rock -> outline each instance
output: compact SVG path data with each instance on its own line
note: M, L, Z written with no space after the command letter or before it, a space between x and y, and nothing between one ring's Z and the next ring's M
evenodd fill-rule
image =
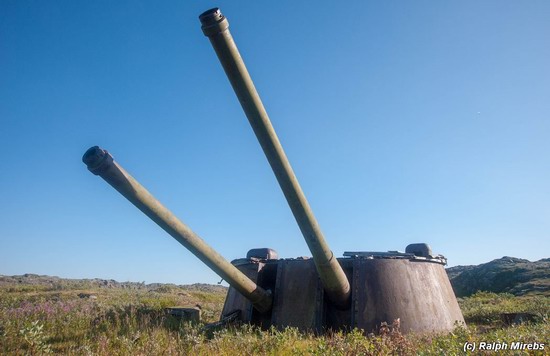
M200 322L201 318L201 310L198 308L190 308L174 307L164 309L168 314L183 321L188 321L194 323Z
M527 322L531 322L536 321L537 316L535 314L527 313L502 313L501 317L503 321L506 325L521 324Z

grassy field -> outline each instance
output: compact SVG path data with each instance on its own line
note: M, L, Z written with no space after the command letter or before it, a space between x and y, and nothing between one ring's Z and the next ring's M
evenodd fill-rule
M451 334L426 336L400 334L399 330L389 328L378 335L365 336L358 329L348 333L334 332L321 336L298 332L295 328L262 330L246 325L206 332L201 326L181 322L165 313L164 307L201 305L204 322L217 321L225 295L224 289L195 286L183 287L163 285L153 288L143 286L103 287L88 283L56 283L48 285L22 285L15 283L2 283L0 287L0 353L12 355L57 353L81 355L154 355L158 354L187 355L223 355L262 354L295 355L309 354L316 355L394 354L447 355L462 354L465 342L502 342L545 343L545 350L534 353L546 354L550 348L550 298L546 296L516 297L508 294L480 293L459 300L468 328L458 327ZM533 321L519 325L505 326L501 316L504 312L526 312L536 315ZM533 351L516 351L516 354L533 354Z

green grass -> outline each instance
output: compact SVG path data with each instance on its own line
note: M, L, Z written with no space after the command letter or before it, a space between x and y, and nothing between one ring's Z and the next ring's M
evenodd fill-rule
M550 336L550 298L541 296L533 297L517 297L507 294L481 293L458 300L469 327L458 327L451 333L443 335L403 335L397 330L386 329L382 334L365 336L359 329L348 333L330 332L323 336L302 333L292 328L263 330L247 325L237 326L212 332L203 331L202 326L183 323L165 314L164 307L179 305L201 305L205 322L217 321L224 299L223 291L210 292L172 286L158 288L152 291L146 289L98 288L91 285L66 285L58 287L3 285L0 289L0 353L12 355L57 353L81 355L154 355L159 354L190 355L254 355L258 354L279 355L352 355L361 354L372 355L387 354L454 355L463 354L464 342L544 342L548 352ZM536 319L531 323L514 326L504 326L500 316L503 312L528 312L536 315ZM80 293L95 294L97 299L79 298Z

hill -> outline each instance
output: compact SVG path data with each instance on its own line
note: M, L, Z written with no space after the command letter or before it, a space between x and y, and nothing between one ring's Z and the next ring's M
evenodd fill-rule
M448 268L447 272L456 295L460 297L470 296L478 291L487 291L497 293L510 293L517 296L528 295L550 295L550 258L543 259L533 262L523 259L505 256L499 259L475 266L459 266Z
M142 282L120 282L110 279L108 280L96 278L92 279L69 279L52 276L32 274L10 276L0 275L0 286L26 286L33 287L37 289L54 291L59 290L107 289L140 290L150 292L166 292L178 290L193 291L198 291L208 293L226 293L227 287L219 285L214 285L199 283L188 285L181 285L157 283L146 284Z

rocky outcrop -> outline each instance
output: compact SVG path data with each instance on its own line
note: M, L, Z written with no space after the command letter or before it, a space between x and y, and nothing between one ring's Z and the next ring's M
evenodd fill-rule
M460 297L468 296L478 291L486 291L498 293L506 292L516 295L533 295L537 294L542 295L550 295L550 259L548 258L533 262L523 259L506 256L487 263L474 266L459 266L448 268L447 272L456 295Z

